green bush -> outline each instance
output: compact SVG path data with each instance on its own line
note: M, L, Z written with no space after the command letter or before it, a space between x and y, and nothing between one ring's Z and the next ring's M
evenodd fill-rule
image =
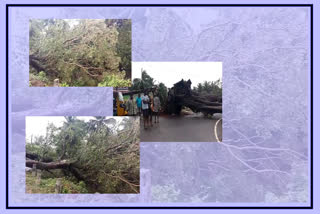
M65 83L61 83L60 86L63 87L69 87L69 84L68 84L64 82Z
M27 193L55 193L55 187L57 179L58 178L42 178L39 186L36 185L36 180L37 178L32 176L31 172L27 172L26 175L26 187ZM88 193L88 191L86 185L83 181L80 181L79 183L72 181L67 178L63 177L65 178L62 178L62 193Z
M124 78L125 73L120 73L118 74L113 74L105 76L103 82L99 83L98 86L103 87L129 87L131 84L131 80L125 79Z
M44 71L40 71L38 75L41 79L45 79L46 77L46 75Z
M49 85L49 81L44 71L41 71L37 74L32 73L28 74L30 75L29 77L30 81L33 80L37 80L42 82L46 85ZM29 82L29 86L32 86L31 82Z

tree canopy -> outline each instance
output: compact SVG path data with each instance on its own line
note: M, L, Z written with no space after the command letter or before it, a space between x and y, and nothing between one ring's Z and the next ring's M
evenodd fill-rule
M193 87L193 89L195 92L209 94L219 97L222 97L222 81L219 79L215 81L204 81L203 83L199 83L197 86Z
M30 65L30 86L51 86L55 79L59 79L60 86L119 86L123 87L131 85L131 20L127 20L81 19L72 19L68 20L60 19L30 19L30 49L29 57Z

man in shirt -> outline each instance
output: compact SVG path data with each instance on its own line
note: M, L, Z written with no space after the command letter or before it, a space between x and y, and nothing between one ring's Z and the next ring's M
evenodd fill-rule
M141 117L141 104L142 106L141 96L139 93L137 98L136 99L136 103L139 117L140 115Z
M126 111L128 112L128 116L135 116L136 114L136 110L135 105L133 99L133 95L130 95L130 99L126 102Z
M146 91L144 93L144 97L143 95L141 99L142 101L142 109L144 121L144 127L146 130L147 126L149 126L149 111L148 106L149 102L149 98Z
M153 99L150 95L148 106L149 113L148 111L149 119L149 123L151 127L153 126L152 122L153 110Z

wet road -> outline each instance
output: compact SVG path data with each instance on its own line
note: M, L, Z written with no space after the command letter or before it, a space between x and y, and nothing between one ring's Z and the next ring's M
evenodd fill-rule
M175 116L160 116L160 123L153 123L153 127L149 127L148 129L143 129L143 120L140 121L141 127L141 132L140 134L141 138L141 142L218 142L215 136L215 130L214 132L215 125L218 120L214 119L210 119L201 117ZM217 133L220 139L222 135L222 126L221 120L217 126Z

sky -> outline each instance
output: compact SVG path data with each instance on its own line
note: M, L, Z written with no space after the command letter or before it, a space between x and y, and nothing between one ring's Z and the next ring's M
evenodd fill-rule
M215 81L220 78L222 81L222 62L132 62L132 79L137 78L141 78L141 69L146 70L149 75L157 82L154 83L158 84L162 82L168 87L173 87L173 84L179 81L183 78L185 80L191 79L192 83L191 87L195 86L199 83L203 83L205 81Z
M63 116L27 116L26 119L26 139L31 139L31 136L38 136L42 135L45 136L46 132L46 127L47 127L49 123L53 123L56 127L61 127L66 120ZM88 121L94 117L88 116L78 116L77 119ZM109 118L113 118L117 120L118 122L123 119L120 118L122 117L106 117Z

